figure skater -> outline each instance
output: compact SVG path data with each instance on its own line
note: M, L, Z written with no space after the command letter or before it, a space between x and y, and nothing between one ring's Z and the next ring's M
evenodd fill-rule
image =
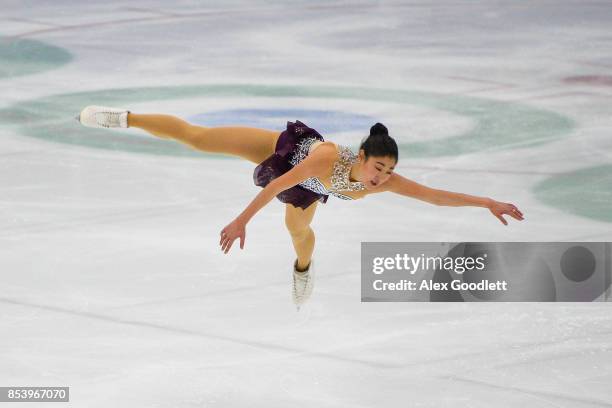
M282 132L242 126L222 127L205 127L193 125L177 117L160 114L136 114L124 109L88 105L77 118L84 126L98 128L139 128L159 137L178 141L198 150L236 156L257 164L253 177L255 184L263 188L242 212L220 232L220 249L227 254L236 239L240 239L240 248L244 249L246 226L252 217L275 197L285 204L285 222L297 256L293 266L292 299L298 307L310 297L314 283L314 262L312 257L315 243L315 234L310 226L318 203L326 203L329 195L346 200L360 199L370 194L390 192L417 199L439 206L474 206L486 208L506 226L504 214L523 221L523 214L515 205L485 198L431 188L408 179L394 171L398 158L398 147L385 126L378 122L371 127L369 136L362 141L357 155L348 147L327 141L316 131L298 120L294 123L288 121L286 129Z

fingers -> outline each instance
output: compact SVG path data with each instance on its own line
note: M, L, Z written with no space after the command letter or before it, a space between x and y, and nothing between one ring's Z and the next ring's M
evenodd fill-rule
M507 226L508 222L501 215L508 215L515 219L520 221L524 220L524 216L522 212L514 204L510 203L500 202L494 201L489 207L490 212L498 218L503 224Z
M515 205L511 204L510 203L511 212L516 214L523 218L523 214Z
M510 212L507 214L514 218L520 221L523 220L523 217L517 213L513 212Z
M234 241L238 238L240 238L240 248L244 250L244 243L246 234L244 230L240 231L236 231L232 232L227 229L232 230L231 226L227 226L227 227L222 230L220 234L221 238L219 243L221 247L221 249L224 253L228 253L232 246ZM232 236L236 234L238 236Z
M226 229L222 230L220 234L221 236L219 244L220 244L221 248L221 250L225 252L229 251L229 247L231 247L231 243L233 242L228 236L225 230Z
M222 248L222 250L223 250L225 246L228 239L225 229L221 231L221 236L219 244Z
M525 218L524 217L521 211L514 205L511 204L509 205L510 209L507 214L518 220L522 220Z
M224 237L222 241L221 249L224 253L228 253L230 249L235 238L229 239L231 238L225 237Z

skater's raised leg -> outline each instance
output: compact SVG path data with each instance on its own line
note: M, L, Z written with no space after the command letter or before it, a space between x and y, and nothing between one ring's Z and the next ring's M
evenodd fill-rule
M242 126L212 127L205 127L191 124L175 116L158 114L139 114L129 113L128 118L128 126L143 129L154 135L179 141L199 150L207 152L225 154L238 156L254 163L259 164L274 153L277 140L281 132L264 129Z
M87 106L81 113L78 118L83 125L91 127L122 128L130 127L142 129L158 137L177 140L193 148L207 152L224 154L237 156L258 164L274 153L276 144L281 132L264 129L243 126L207 127L193 125L175 116L162 114L137 114L121 109L96 106Z

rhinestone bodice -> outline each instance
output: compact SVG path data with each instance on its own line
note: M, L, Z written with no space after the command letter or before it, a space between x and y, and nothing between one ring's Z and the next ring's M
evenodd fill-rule
M366 189L362 182L351 182L349 176L352 164L357 161L358 156L352 152L350 148L342 145L338 145L338 159L334 164L331 179L331 186L329 191L318 178L314 177L309 178L299 183L300 186L320 194L330 195L346 200L353 200L353 198L340 192L343 191L361 191ZM308 155L313 144L319 140L315 138L304 138L301 142L296 145L294 153L289 162L294 166L300 163Z

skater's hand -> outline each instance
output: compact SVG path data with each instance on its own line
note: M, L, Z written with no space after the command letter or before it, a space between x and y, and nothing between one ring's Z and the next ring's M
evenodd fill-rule
M508 225L507 221L501 216L505 214L510 216L520 221L524 219L522 212L514 205L510 203L504 203L493 200L491 204L489 205L489 209L493 215L495 215L504 225Z
M221 236L220 243L222 252L228 253L235 239L240 238L240 248L243 249L244 245L246 230L245 232L246 226L243 222L238 219L235 219L222 230L220 234Z

